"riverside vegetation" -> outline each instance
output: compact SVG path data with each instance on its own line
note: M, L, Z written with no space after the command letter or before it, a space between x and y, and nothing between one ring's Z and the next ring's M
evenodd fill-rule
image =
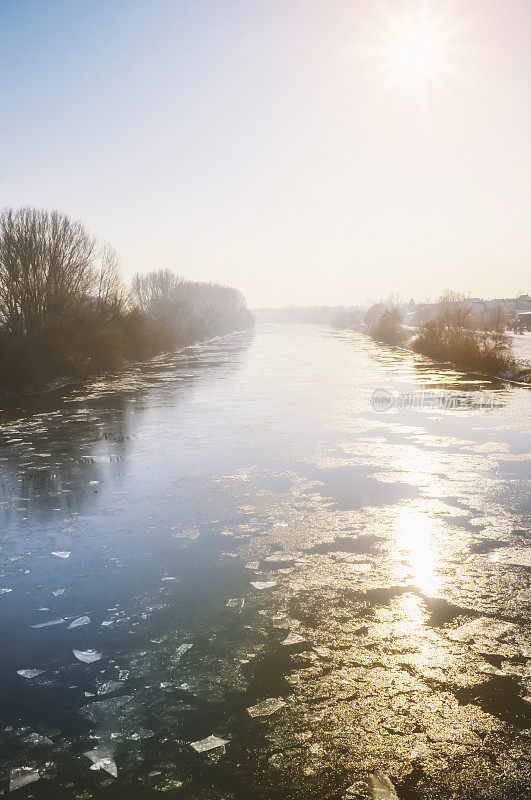
M404 327L400 310L396 307L390 308L382 304L377 304L369 308L365 316L365 332L376 340L391 345L407 345L416 352L441 362L447 362L461 368L477 371L487 375L517 378L522 376L513 356L511 342L505 331L503 324L498 318L495 323L480 329L474 325L470 311L465 302L457 302L446 303L441 310L434 318L419 325L415 332Z
M166 270L135 276L129 288L122 279L117 254L110 245L99 243L82 224L59 212L23 208L18 210L6 209L0 215L0 392L5 394L43 389L57 382L80 380L92 373L119 368L128 361L146 359L159 353L252 326L254 319L247 309L244 296L238 290L217 284L188 281Z

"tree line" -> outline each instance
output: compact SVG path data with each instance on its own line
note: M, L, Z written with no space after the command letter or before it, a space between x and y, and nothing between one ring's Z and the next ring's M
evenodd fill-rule
M18 210L6 209L0 214L0 392L42 389L58 380L79 380L91 373L119 368L128 361L146 359L156 354L251 326L254 321L239 290L217 284L189 281L166 270L136 275L129 287L123 280L117 254L109 244L98 242L81 223L60 212L23 208Z

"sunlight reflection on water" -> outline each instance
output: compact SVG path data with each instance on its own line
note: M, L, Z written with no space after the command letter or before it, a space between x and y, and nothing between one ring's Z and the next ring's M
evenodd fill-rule
M437 558L434 540L436 522L431 515L414 509L406 508L399 512L396 519L396 530L397 548L405 554L411 569L415 585L423 592L427 594L436 594L438 587L435 576L436 558Z

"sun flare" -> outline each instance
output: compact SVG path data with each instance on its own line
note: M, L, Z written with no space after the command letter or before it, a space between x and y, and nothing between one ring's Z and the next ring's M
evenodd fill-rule
M448 20L425 10L407 18L393 16L390 12L386 15L384 25L379 35L380 45L373 49L373 54L379 63L383 76L384 83L387 88L407 91L412 90L422 94L431 86L440 85L446 77L456 72L455 54L456 56L455 33Z
M441 34L433 20L421 18L412 21L402 30L398 32L397 38L391 48L390 59L390 66L394 75L402 82L409 82L428 77L440 67L442 56L442 47Z

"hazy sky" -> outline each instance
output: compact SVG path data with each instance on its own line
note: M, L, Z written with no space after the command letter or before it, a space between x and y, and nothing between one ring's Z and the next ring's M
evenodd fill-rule
M531 230L531 2L527 0L471 0L419 2L347 0L0 0L0 205L58 208L77 218L119 250L125 275L165 266L192 279L221 281L242 288L252 306L294 303L350 304L398 290L404 297L434 298L446 287L484 296L510 296L520 289L530 290Z

